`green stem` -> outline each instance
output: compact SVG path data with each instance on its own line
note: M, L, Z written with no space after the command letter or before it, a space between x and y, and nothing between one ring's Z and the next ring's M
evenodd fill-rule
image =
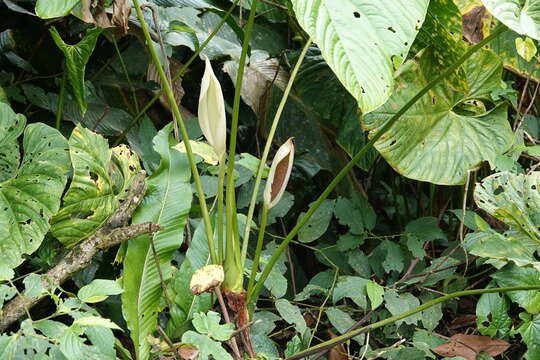
M225 173L226 168L225 163L225 153L220 161L219 168L218 180L217 199L217 226L218 248L218 263L221 264L223 263L224 250L223 233L223 212L224 208L223 197L223 192Z
M136 92L135 88L132 82L124 60L114 35L113 35L112 40L113 44L118 57L129 87L132 94L133 101L135 106L135 110L138 114L139 110L139 107L137 99Z
M288 99L293 84L298 73L299 69L308 50L312 43L312 39L308 39L298 59L292 72L275 115L266 141L265 146L258 169L256 177L253 191L248 211L242 246L242 264L244 264L247 256L247 251L251 227L251 222L253 217L260 185L269 153L276 130L284 108Z
M193 61L197 58L202 51L212 39L221 29L237 5L239 0L235 0L233 4L224 15L220 22L208 37L188 60L175 74L172 79L173 82L184 75L184 74ZM129 132L134 125L143 117L152 105L166 92L163 88L144 106L132 120L128 126L123 130L114 143L113 146L117 146L125 137Z
M251 4L251 8L244 36L241 55L239 61L234 98L232 120L230 129L229 150L227 165L226 208L226 240L227 244L226 253L226 257L225 282L231 291L236 292L242 290L237 288L237 285L242 283L243 274L241 257L239 246L233 243L238 237L233 233L234 229L233 222L236 221L236 208L232 206L235 203L234 168L236 149L237 135L241 97L244 73L251 34L252 33L258 0L253 0ZM227 270L227 265L235 267ZM238 254L235 253L238 248ZM236 263L240 260L240 264Z
M162 67L157 53L154 47L138 0L132 0L139 20L141 24L141 28L145 37L150 55L155 64L163 86L175 118L179 127L193 175L197 193L199 200L211 258L213 263L217 263L217 259L216 254L213 235L213 231L202 185L197 167L191 146L189 137L178 106L175 99L173 90Z
M257 273L260 261L261 252L262 252L264 236L267 223L269 209L267 204L264 202L261 215L261 222L260 222L258 238L254 257L251 271L248 284L248 293L250 293L253 287L255 282L255 278Z
M323 350L329 349L350 339L359 335L390 324L418 313L438 304L457 297L477 295L491 293L498 293L514 291L525 291L540 290L539 284L534 286L525 286L483 289L479 289L460 291L449 294L429 301L413 309L391 317L352 331L345 333L330 340L316 345L312 347L287 358L286 360L295 360L303 358Z
M60 92L58 97L57 104L55 124L56 129L59 130L61 122L63 111L66 84L67 80L67 72L65 69L64 71L61 82Z
M441 81L447 78L465 62L468 58L502 33L508 29L504 26L500 26L492 33L482 41L471 47L453 64L444 71L421 90L391 118L387 122L353 158L346 165L336 176L318 198L311 206L306 213L294 227L276 250L264 269L262 274L253 290L249 295L248 302L256 302L264 283L272 268L288 245L298 232L307 222L322 203L330 194L346 175L382 135L386 133L402 115L430 90Z

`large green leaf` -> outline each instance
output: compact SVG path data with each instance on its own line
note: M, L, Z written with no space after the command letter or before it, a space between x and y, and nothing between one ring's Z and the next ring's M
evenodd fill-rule
M355 97L364 113L370 112L386 102L392 92L394 82L393 75L395 68L403 62L424 20L429 0L340 0L291 0L299 23L319 47L324 58L348 91Z
M540 41L540 0L482 0L483 3L487 10L495 16L500 21L511 29L518 33L527 35Z
M64 53L66 64L66 69L68 78L72 87L75 98L80 107L82 115L86 112L87 107L84 78L86 65L95 47L98 38L102 30L103 29L97 27L89 29L83 39L78 43L74 45L69 45L64 42L57 30L53 26L49 30L53 39L60 50Z
M191 205L192 195L190 183L191 172L186 155L172 148L173 143L170 134L173 125L169 123L154 139L154 148L159 154L161 158L160 166L147 181L148 188L145 197L133 217L133 223L137 224L149 221L164 226L163 230L153 235L153 241L156 253L164 279L169 279L171 274L170 263L173 252L181 246L183 239L183 233ZM137 359L143 360L150 357L150 345L147 341L147 336L155 331L157 323L157 316L163 305L163 292L161 286L159 274L151 244L152 239L148 236L141 236L128 242L127 252L124 262L123 287L125 291L122 295L122 308L135 345Z
M502 172L486 177L475 189L474 198L478 207L503 222L510 228L502 234L489 228L479 232L467 235L466 240L466 247L471 254L503 261L510 261L519 266L533 266L540 272L540 263L536 256L540 243L540 232L538 228L540 224L540 197L538 190L540 183L540 171L525 175Z
M64 16L68 14L81 0L37 0L35 8L36 15L41 18L45 19Z
M507 104L492 104L490 95L493 90L505 87L501 80L502 64L496 55L489 51L481 51L469 58L464 65L468 88L466 92L454 90L461 87L446 81L435 87L410 108L375 145L377 149L395 170L407 177L439 184L451 185L464 183L467 175L467 171L485 160L493 161L495 157L508 149L512 142L512 132L507 119ZM417 58L407 62L398 74L396 90L387 103L375 112L368 114L364 118L364 126L374 134L406 103L432 80L430 76L437 69L429 48L420 53Z
M3 264L9 268L14 268L22 262L21 255L26 254L31 254L38 248L50 227L49 220L59 209L61 196L67 180L66 175L70 165L67 149L67 140L56 130L46 125L39 123L28 125L24 131L22 162L19 166L20 155L17 137L23 132L26 120L22 114L15 114L7 104L0 102L0 175L0 223L0 249Z
M69 141L71 159L74 170L73 178L70 187L63 199L62 208L52 220L52 234L66 246L73 246L79 241L95 233L108 219L118 207L121 200L125 199L128 194L129 188L140 168L138 157L123 145L109 150L107 139L79 125L73 131Z

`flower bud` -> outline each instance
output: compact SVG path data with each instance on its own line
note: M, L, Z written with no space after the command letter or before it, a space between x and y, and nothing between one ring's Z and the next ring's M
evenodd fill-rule
M200 127L208 142L213 146L216 153L220 159L226 153L226 119L224 101L221 86L212 69L210 61L207 57L205 60L206 65L204 74L202 79L198 113Z
M289 138L278 150L273 160L268 177L264 194L264 201L269 209L278 203L282 196L286 188L291 172L294 159L294 147L293 138Z

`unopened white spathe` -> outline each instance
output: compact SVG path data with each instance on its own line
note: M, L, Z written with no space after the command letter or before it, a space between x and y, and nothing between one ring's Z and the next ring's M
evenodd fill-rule
M221 86L213 71L210 61L207 57L205 60L206 65L204 74L202 79L198 113L200 127L207 141L213 146L216 153L220 159L226 153L226 119L224 101Z
M264 193L264 201L269 209L276 205L282 197L288 183L292 169L294 158L294 147L293 138L289 138L278 150L272 162ZM272 192L274 181L276 186L279 185L277 192ZM282 168L286 163L286 169ZM282 164L283 160L288 162ZM277 171L281 168L279 172Z

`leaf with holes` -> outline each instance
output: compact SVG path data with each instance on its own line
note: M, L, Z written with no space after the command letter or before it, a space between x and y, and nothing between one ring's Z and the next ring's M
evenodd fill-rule
M453 185L465 183L467 172L485 160L492 161L511 146L513 135L507 119L507 107L505 103L497 104L492 102L490 94L493 90L504 88L505 84L501 81L502 65L498 57L490 51L482 51L476 53L467 60L463 66L467 78L468 92L455 91L452 82L446 81L441 83L426 94L417 102L376 142L375 146L392 167L404 176L414 179L438 184ZM429 47L403 66L397 77L397 89L387 103L375 112L366 115L363 120L363 124L373 135L386 124L388 120L428 83L431 79L423 70L436 65Z
M191 206L192 196L190 181L191 175L190 168L186 155L172 148L174 141L171 136L172 124L168 124L154 139L154 148L159 154L161 158L160 166L147 180L148 189L143 201L133 216L133 224L140 224L148 221L161 225L164 229L150 237L145 235L129 241L124 262L124 267L122 303L123 312L134 343L138 359L147 359L150 355L150 345L147 341L147 337L155 331L157 324L157 315L164 305L160 276L166 281L170 278L171 270L169 265L173 252L181 246L183 239L183 232ZM160 265L160 271L156 265L156 260Z
M60 200L67 180L66 175L69 168L69 158L67 150L67 140L56 130L46 125L39 123L32 124L24 128L27 119L21 114L15 114L7 104L0 102L0 240L0 251L3 261L3 266L12 269L22 262L21 255L30 254L37 250L50 227L49 220L58 210L60 206ZM22 154L23 158L20 164L18 138L24 131Z
M69 189L63 199L62 208L52 220L52 234L66 246L72 246L81 240L90 236L103 226L118 207L121 201L127 197L131 183L140 169L139 158L124 145L109 150L108 141L101 136L79 125L73 131L69 141L71 159L74 170L73 178Z
M301 25L319 47L324 58L348 91L354 96L365 114L384 104L392 92L394 81L393 72L404 60L424 20L429 0L343 0L339 1L331 0L292 0L294 10Z

